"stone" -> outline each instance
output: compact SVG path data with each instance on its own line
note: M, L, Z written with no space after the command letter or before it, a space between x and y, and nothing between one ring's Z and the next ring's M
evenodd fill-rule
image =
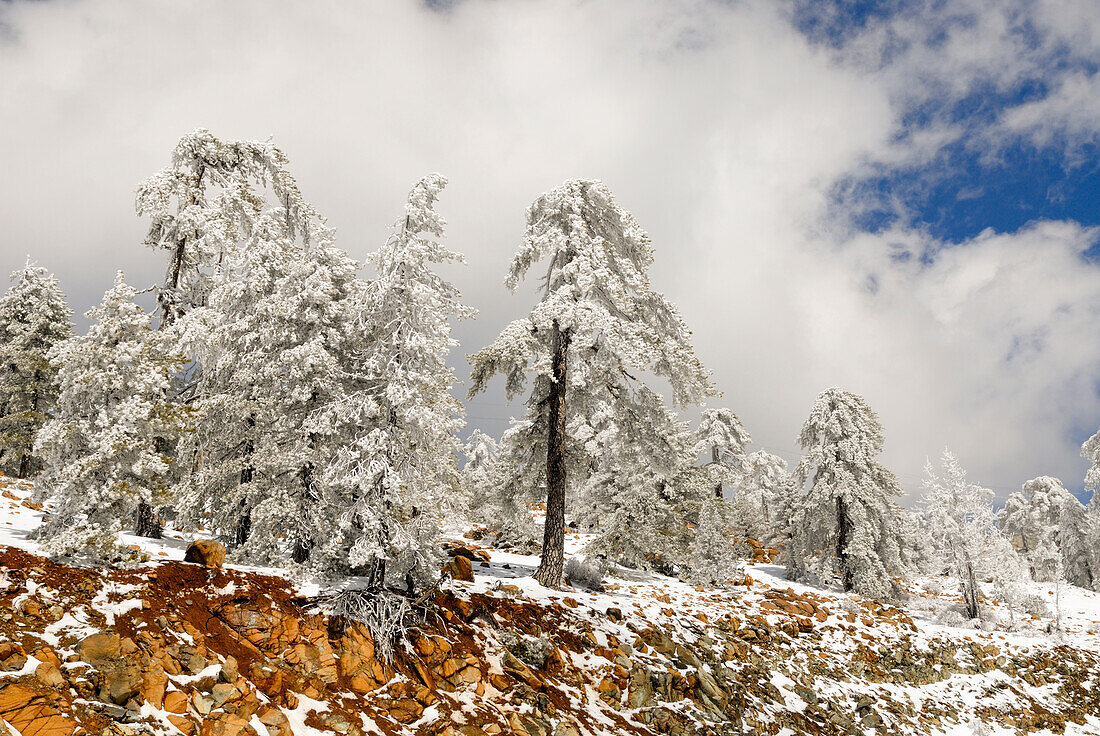
M472 565L469 558L461 556L457 556L450 559L448 563L444 566L444 571L450 574L456 581L473 582L474 578Z
M100 697L118 705L124 705L132 698L140 693L143 682L142 673L135 667L131 666L117 667L110 672L106 673L100 689Z
M163 702L163 709L169 713L178 714L182 714L186 712L188 700L186 693L178 690L174 690L165 694Z
M24 736L71 736L77 728L76 722L68 718L48 702L44 696L18 684L9 683L0 687L0 718Z
M35 670L36 677L44 684L50 687L59 687L64 684L64 678L61 672L57 666L49 662L41 662Z
M200 726L200 736L256 736L255 730L249 725L248 721L234 714L226 713L218 713L205 718Z
M90 635L76 644L76 652L80 660L97 667L101 667L117 659L121 653L121 640L117 633L111 633L100 632Z
M189 736L195 732L195 723L191 720L180 715L170 714L167 717L170 722L187 736Z
M267 729L269 736L292 736L292 731L288 719L281 709L270 705L266 705L261 707L257 714L260 721Z
M214 708L221 707L224 703L237 698L240 694L238 690L232 685L227 683L217 683L213 688L211 693L214 703Z
M232 656L227 656L225 660L221 665L220 676L223 682L232 683L236 682L239 673L237 660Z
M197 539L190 544L185 553L184 561L199 564L209 568L219 569L223 566L226 553L224 545L213 540Z
M25 665L27 661L27 657L20 646L10 642L0 643L0 671L12 672L21 670Z

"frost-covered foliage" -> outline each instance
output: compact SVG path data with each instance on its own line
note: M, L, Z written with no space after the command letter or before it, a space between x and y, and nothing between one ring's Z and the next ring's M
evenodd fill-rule
M897 593L894 579L903 573L896 521L898 510L894 498L902 493L898 481L877 459L884 446L884 432L876 414L859 395L832 387L820 395L801 431L799 442L805 453L796 472L803 485L809 484L793 513L790 570L795 577L839 578L843 588L871 597L884 598Z
M1095 513L1100 513L1100 429L1082 445L1082 456L1091 462L1091 466L1087 471L1085 481L1085 487L1093 492L1090 505Z
M1095 531L1095 522L1083 504L1065 488L1057 478L1042 476L1026 482L1020 491L1010 495L998 518L999 525L1012 542L1029 560L1033 577L1039 581L1056 581L1059 566L1067 581L1074 585L1095 590L1100 582L1100 555L1092 543ZM1058 554L1053 556L1050 550L1056 550Z
M503 374L509 399L524 391L528 377L534 378L526 416L504 435L502 456L509 466L508 491L547 489L547 522L544 529L543 559L536 577L547 586L560 587L564 562L564 518L567 487L575 494L601 492L609 500L620 494L624 504L664 505L661 479L679 465L679 443L661 437L674 423L661 398L640 379L645 374L667 379L675 405L693 404L714 391L709 376L690 345L690 334L674 305L650 287L647 272L654 259L650 241L633 216L617 205L609 189L599 181L571 180L539 197L528 209L526 237L511 265L506 284L513 292L531 267L542 260L547 263L541 299L529 315L508 325L493 343L470 357L473 365L471 394L480 393L495 374ZM658 453L639 462L646 446Z
M180 367L180 359L171 355L162 334L152 331L149 316L134 301L135 292L119 274L100 305L85 315L94 322L86 335L71 337L50 350L50 364L57 370L60 391L53 414L38 434L35 450L45 465L37 484L38 491L55 503L50 519L36 534L46 552L103 561L118 555L117 535L141 503L155 507L165 499L170 459L158 445L182 433L190 410L167 401L171 373Z
M761 449L745 457L746 472L741 475L737 482L732 503L732 514L735 527L741 530L744 535L768 542L787 542L790 533L788 528L796 493L796 483L785 460Z
M728 409L722 409L707 409L702 413L697 433L699 454L705 453L709 454L708 470L714 477L715 496L723 499L725 485L735 483L749 470L743 447L750 442L751 438L736 415Z
M585 558L581 557L570 557L565 566L565 574L572 586L577 587L583 587L595 590L601 589L602 582L608 570L608 565L605 559L600 557Z
M940 565L940 570L958 578L962 584L965 615L971 620L980 615L978 581L992 575L1006 563L1005 556L1016 555L996 527L996 516L992 504L994 492L968 481L964 470L955 455L945 448L941 460L941 474L937 473L929 460L925 467L923 513Z
M194 458L198 469L186 478L179 506L184 518L203 524L235 547L237 558L263 564L281 564L289 558L304 563L314 546L329 538L317 484L319 468L324 468L333 438L308 424L313 414L340 395L341 379L337 337L355 326L348 322L345 304L361 285L356 276L358 264L328 242L318 242L305 251L291 240L291 233L275 208L254 228L249 243L230 252L217 273L207 306L194 309L174 326L201 368L194 395L203 417L183 454Z
M463 501L467 518L473 522L490 528L496 532L500 541L505 544L535 542L538 530L523 500L525 496L512 493L503 493L502 489L506 488L507 474L505 464L500 457L501 445L492 437L475 428L463 448L465 463L462 470Z
M465 259L442 244L445 221L433 208L447 180L439 174L429 174L412 188L402 217L384 246L369 257L378 274L351 303L341 327L339 373L344 382L339 397L325 406L312 421L313 430L333 437L339 444L322 474L326 508L317 563L323 571L336 574L353 571L367 576L376 590L384 584L404 586L410 593L435 583L441 556L436 541L445 494L458 493L457 453L462 449L455 433L464 425L462 404L449 393L455 379L445 360L456 343L451 334L451 319L472 317L474 311L462 304L458 290L432 270L438 265Z
M731 521L732 514L728 503L722 499L710 499L699 511L694 537L694 546L691 557L688 578L694 582L712 586L723 587L744 579L744 563L738 553L737 542Z
M221 140L202 128L180 137L169 165L140 184L136 196L137 214L151 218L145 244L170 253L164 284L159 293L162 324L167 324L192 307L205 305L213 285L213 268L222 264L234 249L257 238L257 229L269 228L272 217L280 221L284 236L307 247L312 243L331 239L331 233L320 216L302 196L296 182L287 169L287 156L271 142Z
M24 478L39 469L40 464L33 454L35 436L52 410L57 397L56 370L49 362L47 356L51 348L72 335L71 312L55 277L46 270L29 262L23 268L10 274L13 285L0 300L0 469Z

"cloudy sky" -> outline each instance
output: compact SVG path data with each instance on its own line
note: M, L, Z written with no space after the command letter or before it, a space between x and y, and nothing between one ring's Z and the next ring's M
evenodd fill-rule
M950 445L977 479L1005 495L1033 475L1055 474L1080 491L1085 468L1079 446L1100 424L1100 21L1094 0L967 0L886 3L682 0L471 0L387 2L0 0L0 272L12 271L29 256L56 272L78 313L95 304L119 267L139 286L160 280L164 257L141 246L145 225L134 213L134 186L166 163L176 138L199 126L226 138L273 139L286 151L304 192L337 229L340 244L358 258L383 242L411 184L423 173L440 170L452 181L439 207L450 223L450 243L470 260L452 274L481 317L458 327L462 355L480 347L532 304L529 290L511 296L500 283L523 230L524 208L534 197L568 177L602 178L651 233L657 252L653 283L679 304L724 395L759 447L796 460L795 438L816 394L834 384L864 394L888 430L886 460L910 490L918 490L923 461ZM498 434L514 409L494 394L469 404L470 422Z

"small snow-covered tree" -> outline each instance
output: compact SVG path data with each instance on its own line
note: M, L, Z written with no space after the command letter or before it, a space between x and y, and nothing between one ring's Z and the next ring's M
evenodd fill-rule
M507 463L501 455L501 445L494 438L480 430L474 430L463 448L465 463L462 470L462 481L468 518L475 522L493 528L505 543L534 541L537 530L524 501L526 494L518 493L508 487Z
M1085 487L1093 493L1090 504L1100 510L1100 429L1082 445L1082 456L1091 462L1091 466L1087 472L1085 480Z
M117 534L141 504L156 505L167 493L167 474L171 460L158 447L157 438L174 438L184 431L189 410L166 400L172 372L179 368L180 359L170 354L163 336L150 329L150 317L134 301L135 292L120 273L100 305L86 314L93 323L86 335L72 337L54 347L49 355L51 365L57 370L60 392L53 415L38 434L35 449L45 466L37 484L40 493L54 502L50 520L35 533L47 553L104 561L118 555Z
M472 395L484 390L492 375L503 374L509 399L523 391L528 374L534 377L526 417L505 436L514 447L504 449L521 487L546 490L547 509L541 562L535 578L545 586L556 588L562 584L566 500L571 483L576 490L588 484L593 473L608 474L617 466L629 473L638 435L647 424L656 427L647 416L634 417L631 412L650 413L653 400L640 375L654 375L668 380L675 405L693 404L714 391L707 372L692 350L688 331L674 305L650 287L647 272L654 259L650 241L633 216L620 207L602 181L572 179L538 198L528 209L526 239L513 259L506 284L512 291L536 262L547 261L541 299L528 316L510 323L493 343L472 356ZM639 480L651 500L657 500L659 486ZM637 426L619 428L637 418Z
M57 395L56 370L46 359L50 349L72 335L71 313L55 276L28 261L24 268L11 274L13 285L0 300L0 468L25 478L38 469L39 463L32 452L36 435L52 410Z
M941 460L942 474L937 474L930 461L926 462L924 486L924 516L943 567L960 580L963 591L963 598L967 619L978 619L980 592L977 581L992 571L990 553L995 550L994 537L998 535L992 502L994 495L993 491L968 481L964 470L955 455L945 448Z
M805 453L796 472L804 485L809 481L804 496L798 501L792 523L790 571L797 577L811 573L821 576L839 576L843 589L871 597L887 597L896 592L893 578L902 574L896 524L897 508L894 498L902 493L898 481L877 459L884 446L884 432L877 416L862 397L838 388L830 388L820 395L801 431L799 442Z
M582 499L576 514L577 522L597 535L586 548L586 553L612 559L634 568L657 569L666 574L674 574L688 562L692 541L692 531L689 522L705 503L723 504L712 495L715 477L708 468L694 467L698 444L687 423L679 421L665 406L660 396L643 387L636 396L633 411L608 423L595 433L590 445L595 451L594 471L579 486L576 496ZM627 442L634 448L630 454L619 452L619 444Z
M795 488L795 482L789 471L786 460L765 451L761 450L749 454L745 460L747 470L737 482L732 503L735 522L745 535L754 537L762 541L775 541L786 540L789 536L788 525Z
M437 541L445 497L458 491L460 484L456 458L461 446L456 434L464 424L462 405L450 392L456 378L445 360L454 345L450 320L473 317L474 311L462 303L458 288L434 272L437 265L465 260L443 244L445 221L434 209L447 180L432 173L418 181L409 194L404 216L395 223L393 236L370 259L378 274L350 304L339 348L341 372L346 379L340 396L320 411L313 424L341 443L322 475L331 522L324 530L325 540L318 562L328 572L357 572L369 578L368 590L378 593L385 584L403 586L410 594L432 585L438 578L440 553Z
M1060 565L1067 581L1074 585L1092 589L1100 582L1100 563L1097 552L1091 544L1093 533L1092 520L1083 504L1065 488L1059 479L1048 476L1042 476L1025 482L1021 491L1011 494L997 519L1000 527L1013 543L1031 561L1032 575L1038 581L1053 581L1057 567L1051 563L1050 549L1056 549L1060 556Z
M702 505L694 531L694 545L690 561L690 579L694 582L707 585L722 587L742 579L744 575L744 562L738 554L735 535L730 516L729 505L723 499L715 499Z
M698 430L699 449L710 456L707 466L716 479L714 491L717 498L724 498L724 485L733 482L748 471L744 450L744 446L750 442L751 438L736 415L728 409L707 409L702 413Z
M331 234L318 212L305 200L287 166L287 156L270 141L221 140L202 128L182 136L175 146L170 164L141 183L136 194L137 213L151 220L145 243L154 249L168 251L169 258L164 282L158 293L162 326L166 326L191 308L205 305L213 284L213 272L237 246L255 241L262 220L270 221L273 208L286 238L299 241L304 246L331 239Z

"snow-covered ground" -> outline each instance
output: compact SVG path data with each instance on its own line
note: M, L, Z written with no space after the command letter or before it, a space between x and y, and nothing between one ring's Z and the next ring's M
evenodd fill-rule
M551 592L531 577L538 563L537 556L480 548L455 529L448 534L454 542L470 545L489 559L473 561L474 582L445 581L444 586L462 598L480 595L515 598L546 606L558 605L601 622L595 633L599 646L606 646L610 636L619 641L635 640L640 627L657 626L675 640L692 644L708 636L707 626L734 616L747 624L765 622L777 632L796 621L813 626L814 644L808 645L796 638L771 653L788 661L772 670L771 685L778 689L786 709L794 711L807 707L795 678L815 658L840 666L861 649L933 651L947 642L973 643L1022 662L1038 656L1059 657L1060 646L1095 653L1100 652L1100 594L1067 585L1035 584L1033 592L1046 602L1050 614L1038 617L1008 611L1002 603L985 601L994 614L983 627L944 625L943 611L961 602L954 580L930 577L909 583L910 600L901 608L883 607L837 590L823 590L788 580L782 565L749 564L746 583L726 591L699 587L660 575L619 568L611 570L601 590L574 588ZM904 704L914 714L960 704L1013 707L1025 702L1046 703L1058 708L1054 682L1032 682L1008 675L1000 665L980 671L962 672L924 684L897 684L882 680L848 681L817 677L811 680L819 697L846 700L867 696ZM30 501L31 484L0 478L0 543L37 553L37 545L27 534L42 522L43 512ZM188 541L194 537L169 530L160 541L127 536L122 542L138 546L154 565L159 560L182 560ZM1015 733L994 723L979 726L964 714L944 727L948 733ZM1066 733L1100 733L1100 712L1082 724L1067 723ZM794 617L776 604L812 601L814 614ZM583 534L567 533L567 555L578 555L588 539ZM1090 691L1100 687L1100 672L1083 672L1080 686ZM598 655L585 654L591 661L575 664L599 668ZM1060 612L1061 632L1052 632L1055 612ZM297 582L309 590L315 584ZM615 608L622 616L607 614Z

